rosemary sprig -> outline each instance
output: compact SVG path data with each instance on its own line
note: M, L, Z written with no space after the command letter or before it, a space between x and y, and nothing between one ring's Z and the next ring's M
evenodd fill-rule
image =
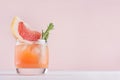
M54 26L53 23L50 23L48 26L48 27L45 32L42 30L42 40L43 38L46 42L48 40L49 34L50 31L53 30Z

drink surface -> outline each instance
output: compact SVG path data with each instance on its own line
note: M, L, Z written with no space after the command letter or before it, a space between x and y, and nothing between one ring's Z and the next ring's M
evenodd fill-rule
M15 62L16 68L48 68L48 46L45 44L28 44L24 43L22 44L16 45L15 50Z

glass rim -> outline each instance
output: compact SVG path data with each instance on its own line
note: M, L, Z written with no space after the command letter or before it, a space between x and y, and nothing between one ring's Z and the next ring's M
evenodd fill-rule
M46 40L42 39L40 39L36 41L26 41L28 40L21 41L17 39L16 41L16 45L19 45L23 43L24 44L42 44L42 45L47 43Z

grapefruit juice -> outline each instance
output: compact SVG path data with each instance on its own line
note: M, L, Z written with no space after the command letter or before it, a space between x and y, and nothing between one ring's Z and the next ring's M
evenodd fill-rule
M19 74L40 74L45 73L48 67L48 47L46 42L44 41L46 40L38 40L40 41L36 41L31 43L26 43L17 41L15 48L15 63L16 69Z

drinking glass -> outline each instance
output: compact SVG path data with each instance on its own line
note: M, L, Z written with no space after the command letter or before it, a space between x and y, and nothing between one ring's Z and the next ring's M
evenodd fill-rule
M23 74L27 75L34 74L45 74L47 72L48 66L48 59L49 55L48 46L45 40L40 40L32 42L21 42L17 40L15 48L15 62L16 70L18 74Z

